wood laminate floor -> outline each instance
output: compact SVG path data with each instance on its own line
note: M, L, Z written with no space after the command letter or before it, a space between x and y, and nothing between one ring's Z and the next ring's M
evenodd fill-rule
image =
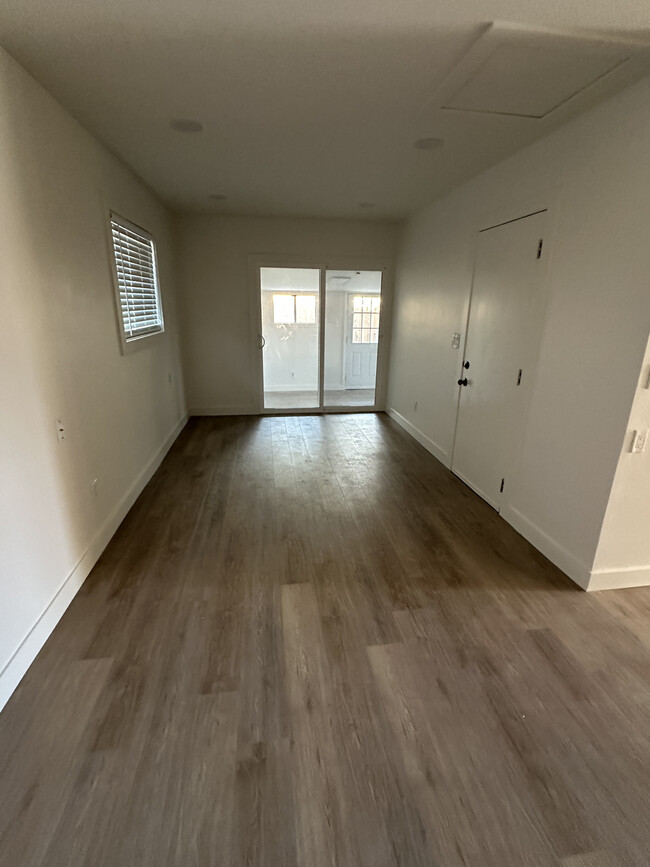
M585 595L385 415L192 420L121 527L0 718L0 863L5 867L326 867L521 867L632 867L650 864L649 779L649 588Z

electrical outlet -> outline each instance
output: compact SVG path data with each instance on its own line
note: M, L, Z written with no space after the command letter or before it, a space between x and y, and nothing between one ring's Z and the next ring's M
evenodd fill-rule
M453 333L452 340L451 344L452 348L457 349L460 347L460 343L461 335L460 333Z
M64 442L66 434L64 426L61 420L57 419L55 423L57 435L58 442Z
M640 453L644 451L647 443L649 430L636 430L633 435L631 447L630 451L633 453Z

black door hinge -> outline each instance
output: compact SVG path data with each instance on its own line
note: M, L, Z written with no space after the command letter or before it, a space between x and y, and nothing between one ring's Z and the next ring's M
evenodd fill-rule
M500 492L502 493L504 489L505 480L502 477L500 488Z
M538 261L541 257L543 245L543 239L540 239L538 244L537 253L537 257Z

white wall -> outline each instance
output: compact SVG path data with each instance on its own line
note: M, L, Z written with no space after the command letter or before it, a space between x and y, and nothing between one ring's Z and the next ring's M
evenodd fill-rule
M462 350L451 349L452 332L464 333L471 282L474 238L478 229L543 208L550 208L545 250L548 257L546 318L517 475L503 516L584 587L589 582L602 524L650 328L650 243L650 211L647 204L650 187L650 113L650 79L645 80L527 149L496 166L413 217L407 225L398 264L388 405L405 426L447 464L451 455ZM645 524L650 523L650 497L646 497Z
M399 229L397 225L371 221L288 219L193 216L179 217L179 274L186 388L190 413L257 412L257 391L256 370L253 364L252 295L250 283L249 255L267 253L270 257L300 259L309 264L351 268L347 260L358 260L358 267L364 267L364 260L386 260L393 257Z
M631 453L631 447L635 431L650 430L650 344L649 340L637 382L637 386L613 484L599 540L590 587L611 586L630 586L650 583L650 442L642 453Z
M71 118L23 69L0 48L0 238L0 286L4 324L0 350L0 395L2 399L0 467L0 708L6 700L57 621L176 431L185 412L176 331L170 220L150 193ZM130 356L120 355L107 238L108 207L152 231L157 241L166 330ZM67 432L65 442L57 443L54 420L62 418ZM91 480L98 479L97 497L92 497Z

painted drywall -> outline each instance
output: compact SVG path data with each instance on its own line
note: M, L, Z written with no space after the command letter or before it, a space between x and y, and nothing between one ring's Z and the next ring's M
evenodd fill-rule
M504 517L580 584L588 584L650 327L650 262L648 194L650 187L650 162L647 157L650 136L650 78L645 80L469 182L409 220L398 259L388 404L394 416L447 465L451 460L462 349L452 349L452 333L459 332L464 337L471 284L474 243L478 229L548 207L550 211L544 251L547 261L545 323L516 476L510 480ZM650 520L650 510L646 504L645 524Z
M172 228L167 213L141 183L87 133L7 53L0 49L0 238L0 288L5 325L0 343L0 394L2 398L0 476L0 707L11 693L174 436L185 414L178 346L171 252ZM151 230L157 242L166 330L129 355L120 354L107 235L108 208ZM66 439L58 443L55 428L57 418L63 421ZM96 497L90 484L97 478Z
M178 218L179 294L182 327L184 368L189 411L195 413L245 413L258 411L257 369L253 358L255 310L251 288L250 256L264 254L273 259L285 259L287 264L298 263L336 267L358 267L393 258L399 232L399 224L368 221L251 218L219 216L184 215Z
M637 381L637 386L629 419L600 536L589 587L611 586L617 583L621 586L650 584L650 443L646 442L644 452L632 452L632 445L636 431L650 431L650 340L646 350Z

